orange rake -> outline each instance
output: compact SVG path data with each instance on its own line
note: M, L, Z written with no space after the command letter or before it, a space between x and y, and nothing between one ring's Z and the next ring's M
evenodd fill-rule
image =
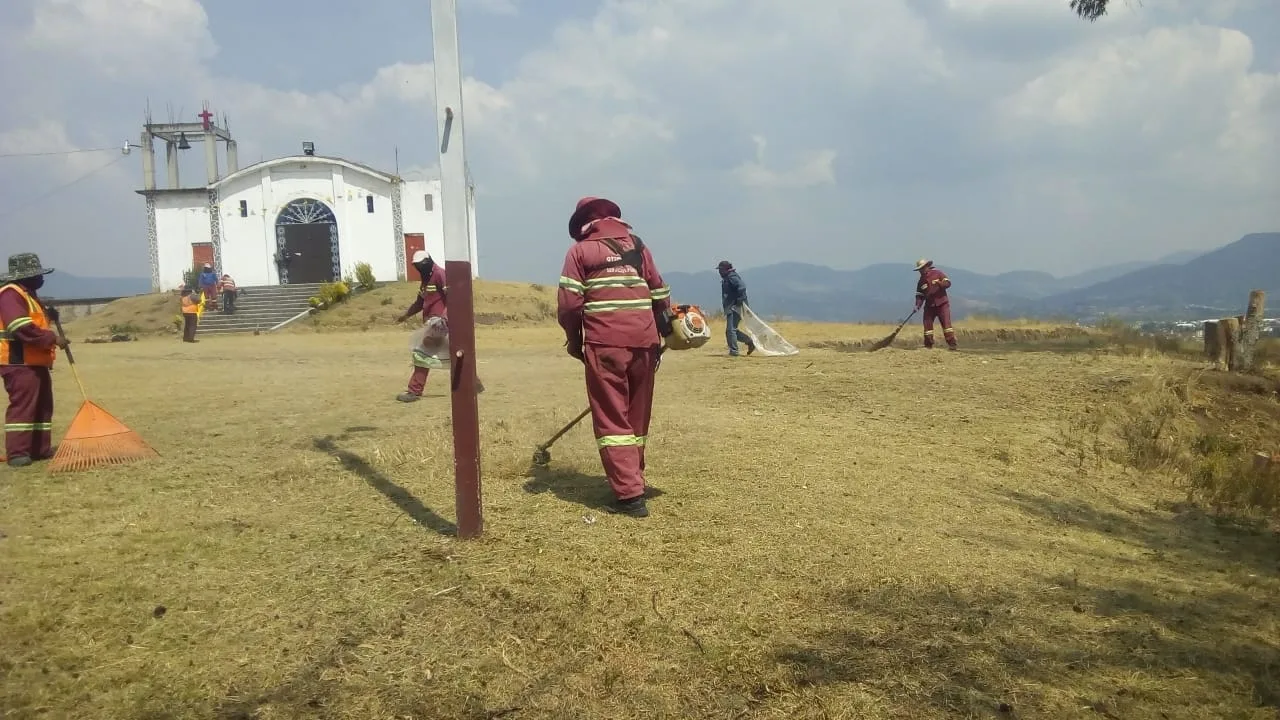
M82 393L83 402L50 463L49 472L62 472L82 470L105 465L118 465L159 455L141 437L99 406L89 400L87 393L76 368L73 356L69 348L65 352L74 377ZM59 320L55 320L59 335L66 338Z

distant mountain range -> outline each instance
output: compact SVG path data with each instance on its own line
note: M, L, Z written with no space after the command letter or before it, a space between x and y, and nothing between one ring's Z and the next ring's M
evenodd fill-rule
M1210 252L1179 252L1154 261L1116 264L1061 278L1043 272L1017 271L988 276L938 262L952 280L953 313L959 318L978 313L1010 317L1062 317L1088 319L1108 315L1137 319L1199 319L1243 312L1250 289L1265 289L1272 298L1271 306L1280 310L1280 232L1251 234ZM823 266L788 262L739 271L748 286L752 306L761 316L832 322L879 322L899 319L911 310L916 276L909 264L878 264L851 271L834 270ZM49 299L126 296L151 292L148 278L91 278L57 272L50 275L41 294ZM668 272L664 275L677 301L698 304L708 310L720 308L719 277L714 269L695 273Z
M988 276L939 262L952 281L953 312L957 318L978 313L1012 317L1064 317L1086 319L1109 315L1140 319L1191 319L1243 312L1250 289L1262 289L1280 295L1280 233L1252 234L1209 253L1181 252L1154 261L1119 264L1060 278L1044 272L1018 271ZM909 264L879 264L848 272L803 263L780 263L738 271L746 282L752 307L762 316L837 322L873 322L900 319L912 308L915 276ZM714 269L696 273L669 272L664 274L676 300L719 309L719 277Z

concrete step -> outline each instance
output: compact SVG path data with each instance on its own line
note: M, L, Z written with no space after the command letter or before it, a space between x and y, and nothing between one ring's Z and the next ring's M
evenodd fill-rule
M310 309L309 299L318 293L320 284L306 284L308 285L252 286L240 288L236 304L236 313L224 316L219 310L209 309L203 316L196 331L198 335L220 335L238 333L250 333L256 330L263 332Z
M304 303L280 305L261 308L245 308L238 305L232 314L224 314L219 310L207 309L200 321L215 321L215 319L230 320L237 318L256 318L280 316L280 315L291 316L308 309L309 305Z
M235 302L235 308L246 311L253 309L270 309L284 307L304 306L309 305L309 297L304 297L300 298L238 298Z
M210 310L200 317L201 328L205 325L219 325L243 323L259 323L280 322L280 320L287 320L307 309L306 305L301 307L278 307L274 310L261 310L248 313L240 309L230 315L226 315Z

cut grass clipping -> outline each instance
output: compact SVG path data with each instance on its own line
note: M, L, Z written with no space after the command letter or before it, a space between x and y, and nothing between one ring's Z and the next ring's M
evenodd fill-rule
M196 346L165 338L79 348L76 360L96 398L155 446L162 457L135 465L62 475L0 469L0 703L6 718L771 718L1268 718L1277 713L1278 539L1237 478L1223 469L1206 481L1205 458L1249 453L1280 436L1274 399L1172 359L1063 346L1025 335L1014 342L961 334L962 352L848 352L814 345L884 337L889 329L779 324L775 327L802 350L794 359L726 358L720 346L665 355L647 459L653 516L642 521L601 512L609 498L588 421L558 439L546 472L528 475L530 452L585 407L581 365L564 356L556 327L499 325L479 330L486 536L472 543L455 540L447 377L432 372L422 403L395 403L411 372L404 329L207 338ZM58 436L79 404L67 367L55 368ZM1239 448L1202 438L1234 436Z

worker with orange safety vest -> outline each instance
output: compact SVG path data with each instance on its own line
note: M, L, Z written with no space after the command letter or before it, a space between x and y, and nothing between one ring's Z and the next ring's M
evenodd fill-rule
M183 318L183 342L192 343L199 342L196 338L202 300L194 289L189 290L184 287L181 299L181 310Z
M924 308L923 322L924 328L924 348L929 349L934 346L934 320L940 321L948 348L953 351L957 349L956 337L951 322L951 315L947 290L951 286L951 282L945 273L934 266L933 262L926 258L919 258L914 269L919 272L919 281L917 285L915 300L916 311Z
M558 288L558 320L566 334L567 354L585 363L586 387L598 449L615 502L608 510L636 517L646 517L645 449L651 415L655 373L660 362L661 338L666 336L670 293L648 249L621 218L620 208L612 201L588 196L579 201L569 221L569 233L574 242L565 257Z
M70 343L49 328L59 318L56 309L43 307L37 293L44 283L44 276L54 271L43 268L37 254L25 253L9 257L8 273L0 277L0 372L9 399L5 417L5 451L9 467L24 467L53 456L52 440L53 396L51 370L59 347L65 349Z

